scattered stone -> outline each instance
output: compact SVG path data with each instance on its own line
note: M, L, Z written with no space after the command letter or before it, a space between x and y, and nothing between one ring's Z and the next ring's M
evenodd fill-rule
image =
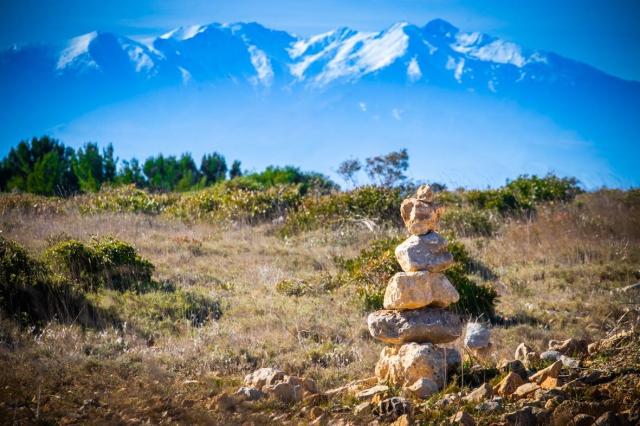
M633 335L634 333L633 329L618 333L605 339L599 341L588 345L588 350L589 354L602 350L606 350L611 348L615 346L624 339Z
M451 405L456 404L460 401L461 398L459 394L455 393L451 393L443 396L440 400L435 403L436 408L445 408Z
M258 400L266 396L262 391L256 388L250 387L241 387L236 391L235 396L242 400L249 401L253 401Z
M438 222L443 211L443 209L435 204L414 198L408 198L403 201L400 208L401 216L406 227L410 234L415 235L425 234L436 229Z
M244 382L245 386L255 388L261 390L263 386L268 385L274 385L285 377L286 374L282 371L278 369L272 368L261 368L245 376Z
M517 374L511 370L505 377L497 386L497 393L502 396L509 396L514 393L517 389L525 383L523 379Z
M484 384L475 389L467 395L468 396L463 397L463 401L468 402L473 402L478 403L487 399L491 398L493 395L493 389L488 383L484 383Z
M587 414L577 414L572 420L571 425L574 426L589 426L593 424L596 418L592 416Z
M438 385L430 379L424 378L420 378L410 386L406 388L417 398L422 399L426 399L438 392Z
M272 395L281 401L286 402L297 402L302 400L303 396L303 390L301 386L296 386L285 382L281 382L274 385L270 385L262 387L262 391L269 395Z
M404 272L409 272L420 271L439 272L443 271L452 265L453 261L453 256L447 250L447 240L435 232L430 232L424 235L412 235L395 249L395 255Z
M354 415L359 416L363 416L367 415L371 413L373 407L370 401L366 401L357 405L354 409Z
M607 411L595 420L592 426L621 426L627 423L622 419L621 419L619 415L611 411Z
M410 416L407 414L403 414L394 421L390 426L409 426L412 424Z
M551 365L537 372L530 377L529 378L530 381L535 383L540 384L548 377L557 378L561 370L562 366L562 361L556 361Z
M547 350L549 351L545 351L540 354L540 360L543 361L555 361L559 360L562 355L560 352L553 350Z
M381 310L371 313L368 317L368 327L372 336L377 339L392 344L402 344L407 342L426 343L446 343L458 339L462 332L461 321L457 315L449 311L438 308L424 308L406 311Z
M539 424L544 424L543 422L539 422L538 418L541 410L531 406L526 406L521 409L514 412L510 413L504 415L504 419L509 425L520 426L535 426Z
M526 379L528 375L526 368L520 360L504 360L497 366L501 372L514 372L523 379Z
M455 288L450 282L445 275L438 273L432 273L425 271L420 271L416 272L403 272L395 274L391 279L386 289L384 297L384 309L396 309L400 310L421 308L427 306L442 307L446 307L459 300L459 295Z
M547 377L540 383L540 387L543 389L547 390L556 388L560 387L560 379L557 377Z
M549 343L549 350L553 350L559 352L564 355L579 355L587 353L588 347L588 341L581 339L570 338L564 341L550 340Z
M444 375L450 364L460 361L460 354L454 349L439 348L429 343L421 344L412 342L398 347L384 347L376 367L376 375L380 381L387 381L393 385L408 386L423 378L433 381L440 389L444 384Z
M384 385L377 385L375 386L364 390L357 393L356 396L357 399L367 399L372 397L375 395L385 393L389 391L389 387Z
M382 418L389 420L393 420L405 414L410 415L412 414L412 407L410 401L405 398L399 397L392 397L379 402L373 411L374 414Z
M489 412L498 410L502 408L502 399L498 397L491 400L482 402L476 406L476 410L482 411Z
M464 411L459 411L449 419L452 424L456 425L471 426L475 426L476 423L472 416L468 413Z
M517 388L514 392L513 394L518 397L522 398L527 396L533 393L541 387L539 385L535 383L525 383Z
M521 361L525 367L529 367L533 363L540 360L539 354L530 347L524 343L521 343L516 349L515 355L515 359Z
M490 331L486 325L482 323L474 322L469 322L466 327L464 342L465 346L470 349L479 349L486 348L490 343Z
M580 360L564 355L561 355L559 359L562 363L564 367L576 369L580 367Z

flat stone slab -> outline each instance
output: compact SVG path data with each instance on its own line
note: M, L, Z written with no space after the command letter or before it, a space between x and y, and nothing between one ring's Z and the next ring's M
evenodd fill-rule
M453 263L453 256L447 250L447 240L434 231L423 235L413 235L396 247L395 252L396 257L404 272L428 271L431 272L441 272L450 267Z
M462 335L462 323L457 315L449 311L438 308L422 308L420 309L400 311L394 310L380 310L370 314L367 321L370 334L377 339L390 344L401 344L410 342L425 343L446 343L455 340Z
M426 271L419 271L417 272L403 272L395 274L391 279L386 289L384 297L384 308L401 310L421 308L427 306L442 307L446 307L459 300L459 295L456 289L444 275L439 273L433 273Z

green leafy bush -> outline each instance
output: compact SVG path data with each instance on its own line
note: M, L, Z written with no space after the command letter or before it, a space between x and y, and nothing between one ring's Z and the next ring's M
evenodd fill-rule
M85 213L114 212L118 213L123 212L153 214L158 214L174 203L177 198L176 194L153 194L141 189L136 188L133 184L116 187L104 187L97 194L93 195L84 196L80 198L79 209Z
M234 220L249 223L255 223L260 221L273 219L286 214L288 210L295 209L302 199L301 189L300 185L283 185L273 186L265 189L247 182L238 182L232 181L226 181L206 189L185 194L166 210L167 214L178 218L192 220L196 219L203 220Z
M283 236L296 234L303 231L346 224L361 220L371 220L378 224L387 223L399 225L400 221L399 207L402 200L402 193L400 188L389 188L374 186L363 186L350 191L333 193L325 195L305 197L297 210L289 214L280 232Z
M351 259L337 258L336 263L340 271L334 279L342 285L350 285L355 286L363 304L364 309L368 311L382 308L385 289L390 278L396 273L402 270L395 257L395 247L402 242L402 238L398 237L374 241L368 248L362 250L359 255ZM497 299L497 293L489 287L478 285L472 281L469 275L472 271L475 264L461 242L450 238L448 248L454 258L455 264L444 273L460 293L460 299L451 309L464 315L477 316L483 315L492 320L495 315L495 303Z
M90 302L70 284L53 276L44 264L29 256L26 250L16 242L0 237L0 308L5 315L16 320L22 324L39 326L53 319L64 322L74 322L86 326L97 326L106 318Z
M276 285L276 291L281 294L288 296L293 296L298 297L312 292L312 288L309 284L302 280L294 280L287 279L279 281Z
M483 210L494 210L503 214L534 211L537 204L544 202L565 202L573 200L577 194L582 192L578 185L578 181L574 178L560 178L551 174L542 177L523 175L514 180L509 182L502 188L491 190L475 190L465 191L465 197L468 204L475 208Z
M468 236L490 236L494 234L498 226L498 221L493 212L491 211L468 208L460 208L452 207L445 210L441 220L441 224L442 228L448 230L461 237Z
M151 280L154 267L149 261L140 257L134 247L127 243L108 237L101 239L94 239L90 245L74 240L64 241L56 244L48 249L45 254L45 258L52 270L60 274L86 291L107 288L119 291L125 291L129 290L141 292L156 288L157 284Z

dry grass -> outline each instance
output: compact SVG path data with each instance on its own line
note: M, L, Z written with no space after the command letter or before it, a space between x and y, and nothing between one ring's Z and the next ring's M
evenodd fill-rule
M111 235L134 244L142 255L156 264L155 278L182 287L199 288L222 301L223 318L199 328L178 323L176 333L158 331L151 342L128 329L87 330L52 323L36 336L3 320L0 353L0 417L31 422L37 414L41 419L86 421L100 419L110 421L190 422L221 421L208 406L213 396L223 390L236 388L245 374L261 366L277 366L289 372L315 378L322 389L344 384L348 380L370 376L382 345L369 337L365 321L366 316L350 288L293 297L276 292L276 283L285 278L306 278L334 271L334 256L353 256L373 239L401 232L393 229L376 231L348 228L335 231L315 231L285 240L274 235L272 225L236 227L227 224L185 223L156 216L128 214L82 215L74 211L34 213L9 209L0 215L0 227L4 236L19 241L37 255L51 242L70 236L84 241L95 235ZM498 313L532 321L494 330L497 357L511 357L516 345L524 340L545 350L548 339L575 336L598 337L607 332L626 304L634 301L614 295L609 291L640 280L640 212L624 203L624 194L601 192L581 195L574 203L542 209L534 220L513 220L503 224L496 236L463 239L471 253L496 273L498 278L487 282L501 293Z

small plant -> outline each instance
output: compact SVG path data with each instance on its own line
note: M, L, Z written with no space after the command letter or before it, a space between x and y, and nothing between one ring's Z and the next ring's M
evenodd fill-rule
M296 297L308 294L312 291L312 287L304 281L300 280L292 280L286 279L279 281L276 285L276 291L281 294L289 296L296 296Z

